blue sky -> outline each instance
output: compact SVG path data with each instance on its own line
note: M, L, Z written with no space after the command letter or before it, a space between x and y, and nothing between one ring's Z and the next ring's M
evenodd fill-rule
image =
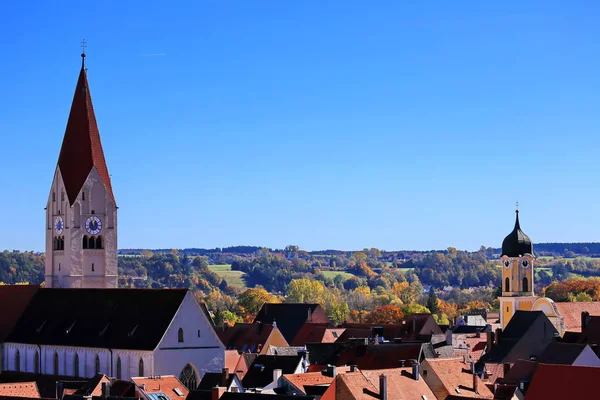
M89 83L119 210L119 247L211 247L243 244L280 247L293 243L307 249L377 247L383 249L436 249L451 246L466 249L499 245L514 224L514 201L520 201L522 228L536 241L598 241L599 212L600 84L600 4L593 1L470 2L322 1L216 1L6 2L0 6L0 34L3 40L0 70L0 206L4 213L0 231L0 249L44 249L44 208L56 163L80 64L80 40L86 38Z

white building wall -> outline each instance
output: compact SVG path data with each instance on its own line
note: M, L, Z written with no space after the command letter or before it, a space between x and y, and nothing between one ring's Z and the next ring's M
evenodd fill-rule
M192 293L188 291L175 317L167 330L155 352L154 361L154 370L156 375L174 375L178 378L184 368L189 362L197 372L199 380L207 372L220 372L224 366L225 347L221 342ZM183 329L184 339L183 343L178 342L178 332L181 327Z
M588 345L584 349L573 363L572 366L583 366L600 367L600 359Z

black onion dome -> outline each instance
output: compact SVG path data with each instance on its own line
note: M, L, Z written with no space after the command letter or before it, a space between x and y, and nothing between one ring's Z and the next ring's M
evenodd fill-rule
M521 230L519 222L518 213L518 209L516 212L516 219L515 226L513 230L504 240L502 244L502 256L515 257L519 257L526 254L533 254L533 246L531 241L529 237Z

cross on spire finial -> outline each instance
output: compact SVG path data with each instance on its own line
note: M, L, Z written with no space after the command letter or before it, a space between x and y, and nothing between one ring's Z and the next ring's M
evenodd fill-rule
M516 211L518 214L519 210L519 203L517 200L516 205Z
M85 53L86 43L85 39L83 39L81 43L82 53L81 55L82 59L82 66L83 66L86 55Z

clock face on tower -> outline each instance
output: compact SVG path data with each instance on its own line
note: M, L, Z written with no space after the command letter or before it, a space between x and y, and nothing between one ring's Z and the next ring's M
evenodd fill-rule
M54 227L56 234L61 235L63 231L64 225L62 217L59 216L55 218Z
M98 217L92 216L87 219L85 225L87 232L93 235L96 235L100 233L102 228L102 224L100 219Z

